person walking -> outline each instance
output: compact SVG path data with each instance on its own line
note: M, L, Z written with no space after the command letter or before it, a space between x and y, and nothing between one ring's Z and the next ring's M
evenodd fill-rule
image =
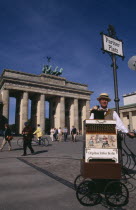
M41 144L41 139L43 135L43 134L42 130L39 123L37 126L37 129L36 130L33 134L35 135L36 134L39 144L40 146Z
M61 127L59 127L58 132L58 141L61 142L62 140L62 131Z
M58 129L54 128L54 132L53 136L55 140L56 142L58 138L57 139L58 133Z
M8 120L4 115L3 117L1 110L0 112L0 136L4 136L5 126L5 124L8 124ZM3 104L0 104L0 109L2 105Z
M33 133L32 130L31 126L29 126L28 122L25 122L24 124L25 126L23 130L22 129L23 139L23 150L24 152L22 156L26 156L27 155L26 150L27 152L27 146L30 150L32 155L33 153L34 155L34 151L31 144L32 142Z
M11 144L11 138L9 137L13 136L11 134L11 130L8 124L5 124L5 128L4 137L0 150L2 151L4 146L5 146L7 142L9 146L9 151L13 150L12 149Z
M77 129L73 126L72 125L71 133L72 137L72 141L75 142L76 142Z
M50 132L50 136L53 143L54 140L54 128L51 128Z
M66 143L68 132L68 131L67 127L64 127L63 132L64 136L64 140Z

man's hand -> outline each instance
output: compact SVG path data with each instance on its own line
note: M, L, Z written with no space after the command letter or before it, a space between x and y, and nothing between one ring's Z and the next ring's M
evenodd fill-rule
M135 137L135 134L130 132L126 134L128 135L128 136L132 138Z
M93 105L92 110L98 110L99 106L94 106Z

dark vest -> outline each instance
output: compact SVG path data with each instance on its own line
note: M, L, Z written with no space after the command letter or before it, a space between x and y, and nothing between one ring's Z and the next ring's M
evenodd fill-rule
M109 120L113 120L113 110L109 109L108 110L104 116L104 112L106 111L100 110L92 110L91 113L94 113L94 119L102 119Z

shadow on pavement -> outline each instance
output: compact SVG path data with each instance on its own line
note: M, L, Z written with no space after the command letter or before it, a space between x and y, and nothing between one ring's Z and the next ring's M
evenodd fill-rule
M16 158L19 160L32 167L42 173L59 182L72 189L75 190L74 185L74 184L56 175L50 172L35 165L22 158Z
M12 149L12 151L24 150L22 149L24 148L16 148Z
M34 152L34 156L35 155L43 153L48 152L48 150L40 150L42 151L38 151Z

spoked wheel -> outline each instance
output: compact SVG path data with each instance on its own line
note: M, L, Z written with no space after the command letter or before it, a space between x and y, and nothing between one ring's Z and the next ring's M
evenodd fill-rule
M76 195L77 198L80 203L85 206L93 206L99 203L101 199L99 198L101 198L100 194L96 192L96 186L95 182L86 180L87 181L84 181L81 183L80 184L77 188Z
M37 146L38 144L38 140L36 139L32 139L32 143L31 141L32 146Z
M77 188L81 182L83 182L85 180L83 176L82 175L78 175L74 181L74 188L77 189Z
M42 138L41 141L41 145L44 146L48 146L49 144L49 140L45 137L46 138Z
M17 145L20 147L23 147L23 138L19 138L17 141Z
M109 182L105 188L105 198L108 205L115 207L119 207L127 204L128 203L129 193L128 189L127 188L124 184L119 181L112 181L114 182Z

